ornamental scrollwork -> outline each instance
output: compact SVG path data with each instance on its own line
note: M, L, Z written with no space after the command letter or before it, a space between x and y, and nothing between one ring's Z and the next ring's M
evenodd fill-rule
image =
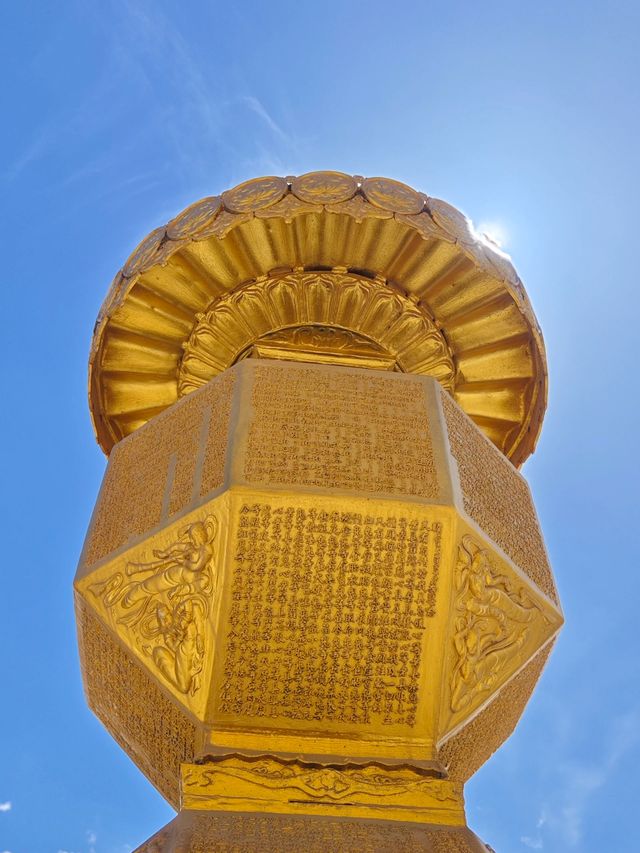
M166 548L153 550L153 560L146 562L128 562L123 571L118 571L89 587L93 595L100 600L117 625L129 631L139 652L152 660L158 670L180 693L194 695L198 689L205 656L205 623L215 593L216 579L213 546L217 531L217 519L208 515L204 520L193 522L183 529L177 539Z
M462 796L462 786L408 769L385 768L375 765L365 765L361 767L310 767L297 762L285 763L274 758L251 760L232 757L211 762L209 766L199 766L187 771L184 781L185 787L193 786L199 789L216 786L216 782L222 776L253 783L273 790L294 789L310 797L337 801L360 795L383 798L408 794L422 795L441 803L458 803Z

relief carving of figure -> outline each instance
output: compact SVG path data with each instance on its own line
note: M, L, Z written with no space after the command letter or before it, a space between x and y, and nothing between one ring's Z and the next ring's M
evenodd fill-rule
M203 667L205 647L204 626L215 591L216 580L213 563L213 545L217 531L217 522L213 515L187 526L168 548L153 550L154 559L148 562L126 564L124 573L120 571L90 587L91 591L112 613L117 623L130 629L141 652L151 658L162 675L182 693L193 695L199 687L199 675Z
M456 613L454 643L457 660L451 676L451 708L455 713L468 706L478 693L491 690L498 682L509 658L524 645L528 635L528 624L543 611L526 592L505 575L498 574L490 562L487 552L479 548L469 536L465 536L459 547L456 575Z

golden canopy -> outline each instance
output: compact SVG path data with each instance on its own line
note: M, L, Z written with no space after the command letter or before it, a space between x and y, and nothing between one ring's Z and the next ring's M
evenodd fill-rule
M97 320L90 359L90 403L97 439L105 451L177 400L249 354L303 358L310 347L319 359L342 353L349 364L435 376L486 435L517 466L533 452L545 411L547 376L543 337L524 288L508 257L475 233L469 220L452 206L388 178L364 178L336 172L313 172L297 177L255 178L217 196L197 201L143 240L117 274Z

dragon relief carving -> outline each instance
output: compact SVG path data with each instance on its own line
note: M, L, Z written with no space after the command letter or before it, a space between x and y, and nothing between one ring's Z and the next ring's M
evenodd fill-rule
M544 616L542 609L525 590L504 574L499 574L491 563L487 552L479 547L470 536L464 536L459 546L455 577L455 619L453 639L456 661L450 677L451 709L455 713L466 709L477 695L492 690L498 683L510 657L525 645L529 634L529 627L535 618Z
M215 595L216 577L213 546L218 526L217 520L211 515L202 520L191 523L181 531L177 539L166 548L153 550L154 559L148 562L128 562L123 571L117 571L104 580L92 584L89 588L94 596L101 601L117 625L127 628L139 652L150 658L164 678L184 695L193 695L198 691L205 654L205 622Z
M440 803L458 803L462 796L462 785L423 774L412 770L385 768L375 765L339 768L333 767L309 767L296 762L290 763L281 762L273 758L258 759L253 761L232 757L213 762L208 766L198 766L187 770L183 781L185 789L193 786L199 789L216 786L216 781L225 776L253 783L273 790L294 789L314 799L326 799L337 801L360 795L376 797L389 797L411 794L425 795Z

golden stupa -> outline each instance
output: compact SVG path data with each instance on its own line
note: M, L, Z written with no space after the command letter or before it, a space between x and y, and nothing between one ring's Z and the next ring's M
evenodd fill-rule
M96 325L90 361L90 404L98 441L110 458L75 580L82 671L89 705L149 779L180 813L139 851L483 851L489 849L466 826L462 785L511 733L537 681L563 619L529 488L517 468L534 449L546 405L546 363L542 336L526 293L508 257L476 234L467 218L451 206L392 180L317 171L298 177L256 179L196 203L144 239L115 278Z

